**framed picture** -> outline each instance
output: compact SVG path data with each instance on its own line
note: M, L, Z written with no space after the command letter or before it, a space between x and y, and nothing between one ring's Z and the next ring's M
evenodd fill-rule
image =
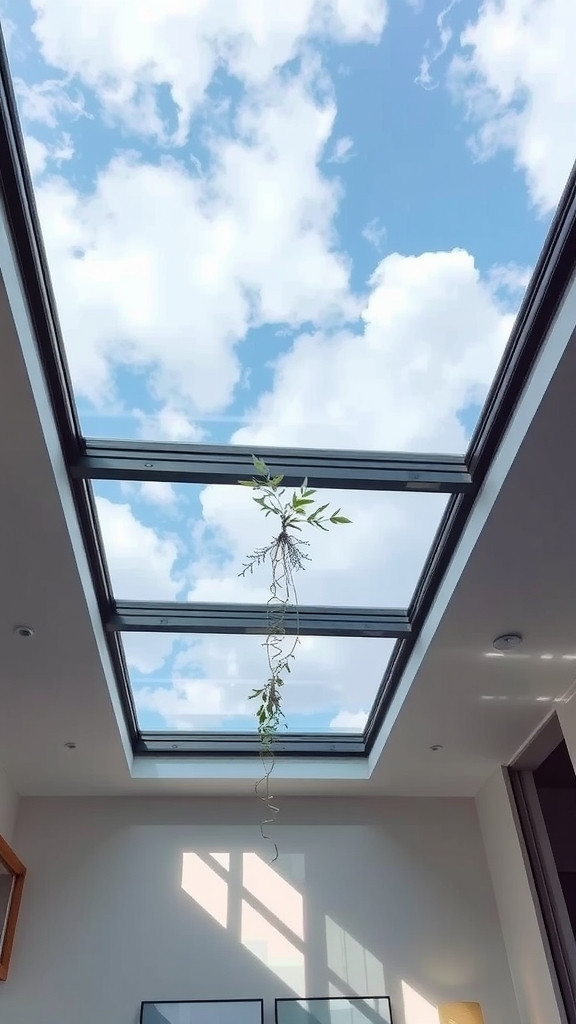
M0 981L6 980L8 972L20 906L26 870L24 866L6 841L0 836Z
M252 1000L241 999L235 1000L143 1002L141 1006L140 1024L263 1024L263 999Z
M276 1024L392 1024L391 1001L387 996L368 997L326 997L303 999L279 998L275 1000L275 1016Z

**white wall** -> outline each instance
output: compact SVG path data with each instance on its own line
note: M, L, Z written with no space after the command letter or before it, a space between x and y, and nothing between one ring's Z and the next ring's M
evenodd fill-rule
M9 842L11 842L18 803L18 797L14 789L8 780L0 764L0 835Z
M485 785L476 799L478 814L494 889L505 944L522 1024L563 1024L556 991L552 979L547 951L542 936L542 929L526 867L524 852L522 847L505 772L499 768Z
M473 801L463 800L282 800L281 821L276 830L282 856L272 869L249 851L270 857L259 836L259 803L255 798L231 800L21 800L15 839L29 872L9 980L0 989L0 1022L19 1024L135 1024L141 999L265 997L269 1021L274 996L335 993L392 996L395 1024L437 1024L436 1003L446 1000L478 1000L484 1005L486 1024L518 1024L519 1020ZM253 900L241 891L242 871ZM186 854L186 889L182 888L183 858Z

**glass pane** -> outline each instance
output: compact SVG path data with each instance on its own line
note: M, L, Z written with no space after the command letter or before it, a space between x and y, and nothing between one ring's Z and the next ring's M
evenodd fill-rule
M262 1024L262 1002L255 1000L231 1000L215 1001L195 1001L159 1003L142 1003L141 1024Z
M465 14L452 11L441 40L426 36L430 28L401 2L399 17L386 19L386 0L267 3L150 3L140 18L138 5L82 0L82 17L63 17L60 4L4 0L7 35L26 145L82 427L90 435L369 449L462 451L474 425L573 157L571 110L550 59L540 75L541 58L525 59L520 44L512 64L493 61L489 40L515 35L493 3ZM570 56L563 72L571 84ZM540 39L537 26L525 38ZM433 88L448 80L454 88Z
M392 1024L390 1002L387 997L355 998L318 998L306 1000L280 999L276 1001L276 1016L277 1024Z
M122 638L141 730L216 731L255 731L255 704L247 698L252 690L261 686L268 673L267 656L260 637L243 635L125 633ZM395 641L381 638L301 637L297 646L291 671L285 682L283 697L287 726L293 732L362 732L369 711L385 671Z
M260 603L269 600L269 566L257 567L243 578L239 576L248 555L274 538L274 517L266 518L254 502L252 492L240 486L201 486L157 483L129 484L94 482L97 510L114 591L117 599ZM310 544L302 549L305 568L294 575L299 603L407 607L448 499L446 495L401 492L395 493L321 490L321 498L353 521L347 525L332 526L328 532L310 529L301 536Z

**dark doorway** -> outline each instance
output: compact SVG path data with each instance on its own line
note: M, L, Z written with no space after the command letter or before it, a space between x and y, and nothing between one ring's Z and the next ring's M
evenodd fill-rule
M558 996L562 1003L568 1024L576 1024L576 773L555 714L510 768L509 775L528 862L531 871L543 932L547 939L550 964L555 970Z
M573 933L576 939L576 774L565 742L563 739L533 773L534 780L560 884L566 905Z

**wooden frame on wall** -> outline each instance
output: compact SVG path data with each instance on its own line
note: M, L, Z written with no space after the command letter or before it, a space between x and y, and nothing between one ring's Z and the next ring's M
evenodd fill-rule
M25 867L5 840L0 835L0 981L6 980L10 962L21 901L26 871Z

